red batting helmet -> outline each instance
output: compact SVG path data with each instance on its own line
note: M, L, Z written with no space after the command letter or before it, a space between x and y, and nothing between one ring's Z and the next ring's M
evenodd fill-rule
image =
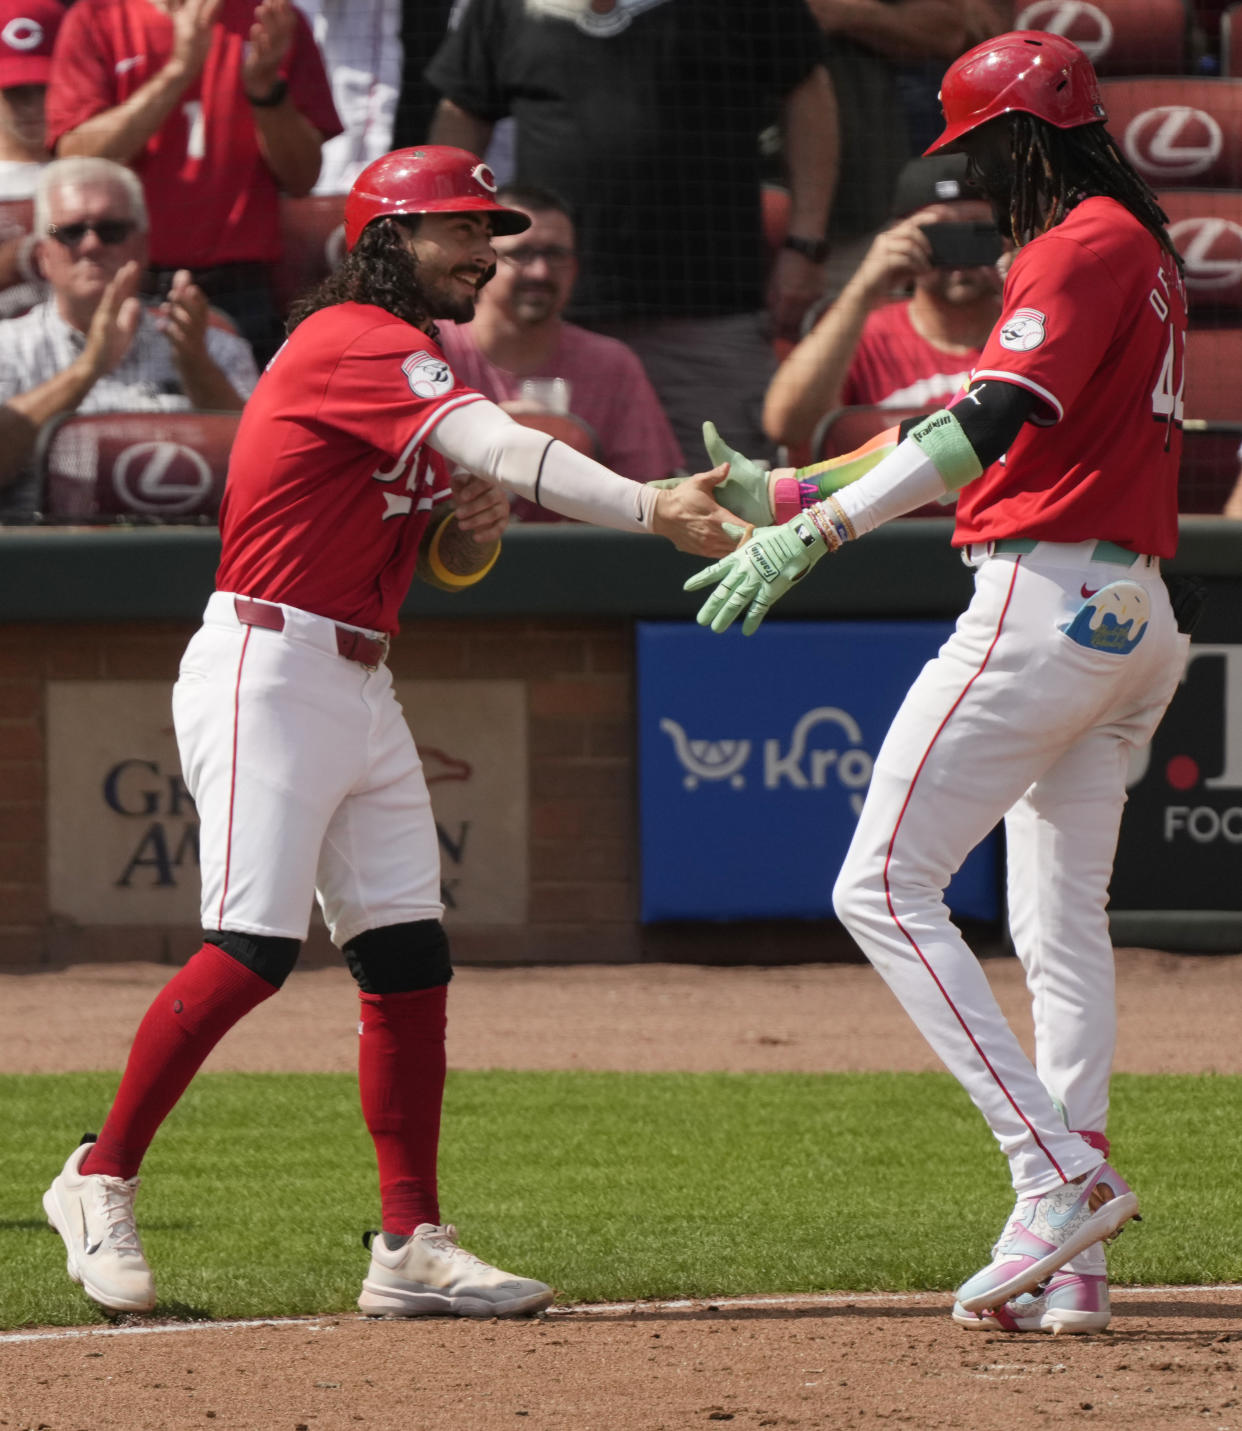
M1066 129L1106 120L1097 77L1087 56L1076 44L1057 34L1041 31L1015 31L986 40L955 60L942 79L940 99L946 122L945 130L925 152L930 154L942 149L996 116L1013 111L1028 112L1059 128Z
M352 250L364 228L373 220L384 216L438 212L483 212L491 214L494 234L519 234L531 225L527 214L501 206L495 200L497 185L490 168L475 155L461 148L431 145L393 151L372 162L358 176L345 200L344 215L346 248Z

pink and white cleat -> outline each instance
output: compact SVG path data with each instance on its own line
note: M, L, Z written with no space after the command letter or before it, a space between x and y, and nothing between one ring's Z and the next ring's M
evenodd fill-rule
M978 1313L1002 1307L1020 1294L1034 1291L1069 1261L1092 1245L1113 1238L1126 1221L1138 1216L1138 1197L1106 1162L1092 1172L1039 1196L1019 1199L1005 1231L993 1249L992 1262L960 1286L956 1301L964 1311Z
M967 1311L960 1302L954 1304L952 1315L956 1324L970 1329L1011 1332L1039 1331L1060 1334L1083 1334L1102 1331L1108 1327L1111 1317L1107 1276L1075 1273L1063 1269L1053 1275L1045 1285L1034 1292L1024 1294L993 1310L980 1313Z

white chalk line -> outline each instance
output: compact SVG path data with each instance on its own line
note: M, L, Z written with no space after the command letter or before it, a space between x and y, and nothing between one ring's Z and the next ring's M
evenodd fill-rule
M947 1313L950 1303L948 1292L910 1292L906 1293L853 1293L772 1295L637 1301L553 1306L540 1316L544 1318L643 1317L698 1310L723 1312L787 1307L820 1308L943 1304ZM0 1333L0 1346L41 1342L57 1342L100 1338L275 1328L301 1328L311 1331L330 1330L343 1321L370 1321L359 1315L343 1314L311 1317L265 1318L189 1322L179 1321L147 1322L131 1325ZM1242 1292L1242 1286L1234 1284L1171 1285L1111 1287L1113 1301L1155 1296L1171 1297L1199 1293L1219 1294Z

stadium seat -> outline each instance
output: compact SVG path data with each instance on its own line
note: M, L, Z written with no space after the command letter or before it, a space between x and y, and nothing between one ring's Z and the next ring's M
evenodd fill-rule
M1241 466L1238 455L1242 442L1242 422L1210 422L1189 420L1184 424L1183 453L1179 485L1179 510L1184 513L1219 514L1233 489Z
M1234 314L1242 310L1242 190L1167 190L1157 197L1170 219L1170 235L1185 260L1185 274L1189 309L1193 322L1220 314Z
M1131 162L1154 188L1242 188L1242 79L1151 77L1103 80L1101 86L1109 127Z
M1189 19L1183 0L1093 0L1089 3L1066 4L1063 0L1037 0L1018 7L1012 29L1050 30L1077 43L1088 55L1100 76L1180 74L1187 70Z
M40 507L44 521L71 523L213 523L217 516L239 414L230 412L143 413L74 415L49 425L41 435L34 460L41 491Z
M1231 77L1242 77L1242 4L1234 4L1227 7L1218 18L1219 30L1218 42L1221 74Z
M1184 409L1186 419L1200 419L1213 422L1242 420L1242 326L1193 329L1187 334Z
M293 300L332 271L344 253L343 207L344 195L311 195L297 198L281 196L282 260L275 266L274 283L276 300L280 313L286 313Z
M559 439L586 456L599 460L598 438L590 425L574 414L522 408L518 406L506 404L505 409L520 424ZM510 499L514 521L525 523L557 523L571 520L516 495Z

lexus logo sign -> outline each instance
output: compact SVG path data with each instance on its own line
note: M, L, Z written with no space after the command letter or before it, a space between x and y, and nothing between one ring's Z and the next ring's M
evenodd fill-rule
M1187 284L1199 290L1219 290L1242 286L1242 225L1218 217L1192 217L1172 223L1169 229L1170 236L1185 260Z
M1105 55L1111 45L1114 33L1111 20L1101 9L1085 0L1039 0L1023 9L1014 21L1015 30L1037 30L1056 34L1074 41L1094 63Z
M207 505L213 489L213 471L202 454L184 445L168 441L147 441L130 445L119 454L113 468L113 481L117 496L125 507L136 512L165 515L185 513Z
M1168 105L1142 111L1127 125L1123 138L1123 146L1127 157L1144 176L1159 183L1193 178L1208 171L1220 157L1223 149L1223 133L1217 120L1210 113L1185 105Z

